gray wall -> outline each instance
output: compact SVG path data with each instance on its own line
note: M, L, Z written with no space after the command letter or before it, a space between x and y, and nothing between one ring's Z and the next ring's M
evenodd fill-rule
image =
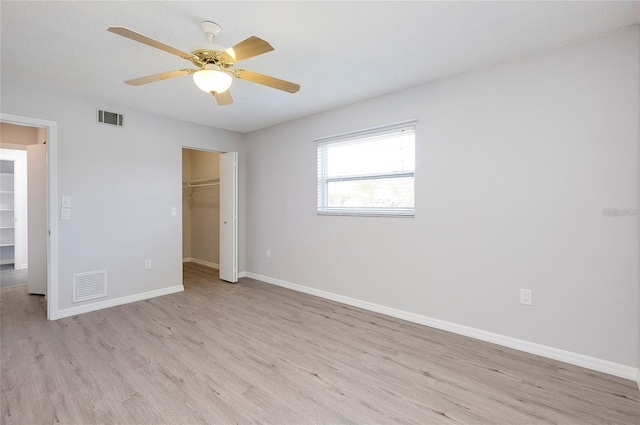
M603 208L638 208L638 27L606 37L476 71L251 133L247 137L247 271L254 273L446 321L634 367L638 366L638 219L630 217L603 217ZM416 218L330 217L316 215L316 150L313 139L413 119L419 120L416 143ZM533 307L519 305L519 288L532 289ZM271 249L271 258L266 258L265 249Z
M182 216L170 217L170 207L177 207L180 212L182 201L182 145L220 151L236 151L240 152L239 197L240 228L244 228L244 142L241 134L139 112L118 106L36 91L2 81L2 112L56 121L58 128L58 195L72 196L72 221L59 221L59 310L89 303L72 303L72 277L74 273L106 269L108 273L108 298L99 298L97 302L161 289L182 284ZM118 128L96 124L96 106L125 114L125 128ZM240 232L239 246L240 268L244 269L244 233ZM153 270L144 270L144 261L147 257L153 260Z

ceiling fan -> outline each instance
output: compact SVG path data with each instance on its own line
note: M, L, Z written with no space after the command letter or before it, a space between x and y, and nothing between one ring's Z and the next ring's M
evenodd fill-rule
M269 43L256 36L252 36L226 49L213 43L214 38L218 35L221 29L219 25L210 21L202 21L201 26L209 41L199 45L190 53L177 49L124 27L113 26L106 29L111 32L189 60L199 69L183 69L165 72L125 81L126 85L141 85L189 74L193 75L194 82L202 90L215 96L218 105L228 105L234 102L229 90L232 82L232 76L241 79L260 84L291 93L296 93L301 87L297 84L244 69L233 69L235 63L275 50Z

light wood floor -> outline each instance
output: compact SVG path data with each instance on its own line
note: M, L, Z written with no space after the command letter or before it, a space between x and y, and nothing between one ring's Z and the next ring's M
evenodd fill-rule
M23 285L27 285L28 269L15 270L13 264L8 264L6 265L0 265L0 287L6 287Z
M217 271L189 263L185 267L185 292L50 322L45 320L43 297L26 295L26 287L1 288L1 402L2 424L201 424L341 424L345 423L416 424L640 424L640 392L632 382L460 336L353 308L245 278L235 285L218 281Z

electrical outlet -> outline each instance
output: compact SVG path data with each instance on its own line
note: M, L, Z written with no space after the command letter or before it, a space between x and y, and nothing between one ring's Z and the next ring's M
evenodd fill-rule
M520 304L527 305L532 305L532 291L528 289L520 289Z
M145 263L144 266L146 270L148 270L152 268L152 261L151 259L147 259L146 261L145 259Z
M271 251L270 249L266 249L266 257L269 258L271 257Z

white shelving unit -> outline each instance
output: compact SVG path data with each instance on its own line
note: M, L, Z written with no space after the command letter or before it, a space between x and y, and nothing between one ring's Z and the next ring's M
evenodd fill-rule
M0 160L0 264L15 264L15 216L14 175L14 161L6 160Z

